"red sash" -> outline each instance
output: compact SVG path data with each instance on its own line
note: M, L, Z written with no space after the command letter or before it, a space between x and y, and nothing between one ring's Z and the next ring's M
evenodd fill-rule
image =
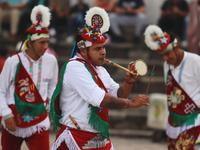
M168 106L170 113L168 120L169 124L172 126L178 126L176 123L179 121L183 123L186 123L187 126L187 120L191 121L193 117L193 125L195 120L199 113L199 110L197 106L189 96L181 87L176 81L172 75L171 71L169 71L167 85L167 90ZM168 137L168 149L171 150L171 149L176 150L183 150L181 149L188 150L193 150L193 149L195 142L199 135L200 131L200 126L197 126L183 132L175 139L170 139L172 138ZM173 119L173 116L177 116L175 117Z
M85 62L86 64L89 68L91 72L94 77L94 79L99 87L105 90L106 93L108 93L107 89L106 88L100 78L99 78L97 73L91 65L90 63L83 59L77 58L76 60L80 61L81 62ZM108 113L108 109L106 108L97 108L97 111L96 112L99 117L103 120L107 122L109 121Z
M58 139L58 138L63 131L67 128L69 128L68 129L73 137L73 139L81 150L110 150L112 146L110 138L107 139L102 136L102 135L98 133L94 133L81 130L73 129L75 128L71 128L65 127L67 126L62 125L61 129L60 129L56 139Z
M107 138L109 137L108 126L109 117L108 116L108 109L104 108L98 108L91 105L89 105L90 109L91 109L89 121L88 123L92 126L92 128L96 130L100 133ZM62 117L61 115L61 111L59 105L59 98L62 87L63 78L67 64L69 63L67 61L63 66L61 70L61 72L59 76L59 80L55 90L51 99L51 102L50 115L54 123L53 126L54 130L56 130L57 126L61 127L61 125L59 122L59 121ZM74 60L76 60L86 64L85 65L88 70L91 74L93 78L99 87L103 89L107 92L107 90L103 83L96 72L93 68L90 63L83 59L78 58ZM68 60L71 61L75 61L73 60Z
M15 101L15 105L8 106L12 109L12 111L16 120L17 126L20 127L24 128L32 126L41 122L46 118L48 114L46 111L44 104L44 102L39 92L36 87L31 78L22 64L19 55L17 54L19 58L20 61L18 65L16 70L15 81L15 95L14 93Z
M48 115L47 111L45 114L42 114L38 116L23 115L18 112L17 111L15 107L15 105L9 105L9 106L11 109L15 119L16 123L17 126L23 128L29 127L39 123L43 121Z
M168 106L169 110L180 115L186 115L191 114L196 110L199 108L197 106L189 96L181 87L176 81L172 75L171 71L169 71L167 85L167 92Z

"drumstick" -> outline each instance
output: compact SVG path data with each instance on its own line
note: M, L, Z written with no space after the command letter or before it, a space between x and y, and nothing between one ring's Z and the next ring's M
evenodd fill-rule
M147 89L146 94L147 95L150 84L151 80L152 75L153 76L155 66L154 64L152 71L150 75L150 78Z
M75 121L71 115L69 115L69 117L72 121L78 130L81 130L80 126L78 125L76 121Z
M137 73L134 73L126 68L123 67L107 59L104 59L104 61L110 64L112 64L112 65L117 67L127 72L128 72L133 75L137 75Z

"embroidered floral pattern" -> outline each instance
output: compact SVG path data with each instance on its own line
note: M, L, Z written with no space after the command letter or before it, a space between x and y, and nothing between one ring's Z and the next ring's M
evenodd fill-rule
M31 117L27 111L26 114L25 114L21 117L24 118L24 122L26 122L30 123L31 120L34 120L32 115Z
M175 87L173 92L171 92L171 95L168 95L168 101L169 99L168 104L170 106L172 106L172 108L176 108L179 103L180 105L181 101L185 100L185 96L180 94L182 93L181 89L176 88Z

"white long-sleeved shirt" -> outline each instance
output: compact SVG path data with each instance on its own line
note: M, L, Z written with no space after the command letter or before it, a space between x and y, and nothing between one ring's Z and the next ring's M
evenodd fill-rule
M184 51L184 56L182 61L179 66L178 65L175 69L174 66L170 65L170 69L172 69L172 74L175 79L184 90L192 99L199 108L200 106L200 56L197 56L199 55L193 53L189 53ZM176 139L183 131L188 130L192 128L200 125L200 115L198 115L197 119L196 119L194 124L186 127L185 125L182 127L175 127L171 126L168 122L166 132L169 137L173 139ZM166 83L168 68L169 70L169 63L168 65L166 61L164 63L164 73L165 81Z
M11 108L10 110L9 105L14 104L15 104L14 95L14 88L15 90L14 81L15 77L16 67L19 61L18 55L14 55L14 56L7 58L2 71L0 75L0 116L5 116L12 113ZM56 85L58 76L58 64L56 59L53 55L45 53L42 57L41 74L41 82L39 92L41 96L44 101L47 99L50 100ZM29 57L31 61L32 63L33 61L33 79L32 79L35 85L37 85L38 80L39 64L39 60L35 61ZM22 63L27 72L30 73L30 69L29 71L30 65L29 60L25 56L23 53L26 53L24 52L19 54ZM50 124L49 122L49 118L47 117L43 122L39 123L39 126L44 126L45 128L49 128ZM12 133L17 136L21 136L21 133ZM23 131L23 129L21 128L16 128L20 131L17 132ZM4 122L2 119L2 123L4 126Z
M197 55L193 53L189 53L184 51L184 56L182 61L175 69L173 65L170 65L170 69L172 69L172 74L175 79L184 90L192 99L196 104L199 108L200 106L200 56ZM169 66L165 60L164 65L164 75L165 81L166 83L167 74L169 67ZM183 69L180 68L184 67L183 68Z
M80 62L75 60L68 63L65 71L60 99L60 107L62 111L62 115L63 117L60 121L60 123L65 125L69 127L76 128L76 127L70 119L69 116L70 114L78 124L82 130L90 131L91 132L98 132L95 130L88 124L90 109L88 106L90 104L96 107L100 107L100 105L105 95L105 91L100 88L94 81L91 75L84 65L84 64ZM117 97L117 91L119 87L119 83L118 85L110 76L104 67L99 66L95 69L108 91L108 93L116 97Z

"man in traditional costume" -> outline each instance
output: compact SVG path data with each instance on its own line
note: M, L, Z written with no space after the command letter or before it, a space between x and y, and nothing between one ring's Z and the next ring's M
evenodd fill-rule
M154 25L149 25L146 29L144 34L145 36L145 42L148 47L152 50L154 50L161 54L163 59L165 60L164 65L164 76L166 84L167 90L167 100L169 112L168 122L166 131L168 143L168 150L193 150L195 142L199 136L200 130L200 117L199 113L200 101L200 77L199 79L200 71L200 58L198 55L184 51L180 49L177 40L173 34L169 34L161 30L158 26Z
M109 137L108 126L108 109L122 109L139 107L143 105L148 106L148 96L144 95L138 95L129 101L127 98L130 93L133 83L137 78L138 76L133 63L130 64L130 70L137 74L133 76L129 73L125 73L125 81L121 87L111 78L106 69L102 67L106 56L105 43L107 37L105 33L109 28L109 19L105 10L98 7L92 7L86 14L85 18L86 24L84 28L80 29L72 53L72 58L66 62L61 71L59 81L51 100L50 116L54 122L54 128L57 125L61 127L54 144L51 150L84 150L112 150L114 149Z
M0 116L2 116L2 138L1 142L2 146L2 150L20 150L21 145L24 140L30 150L49 150L49 134L50 120L48 114L48 104L56 85L58 76L58 64L56 59L53 55L45 53L45 52L48 47L49 37L47 28L50 22L50 15L49 8L40 5L33 7L31 15L31 19L33 24L27 31L28 33L26 42L24 44L28 49L24 51L11 56L6 61L0 77Z

